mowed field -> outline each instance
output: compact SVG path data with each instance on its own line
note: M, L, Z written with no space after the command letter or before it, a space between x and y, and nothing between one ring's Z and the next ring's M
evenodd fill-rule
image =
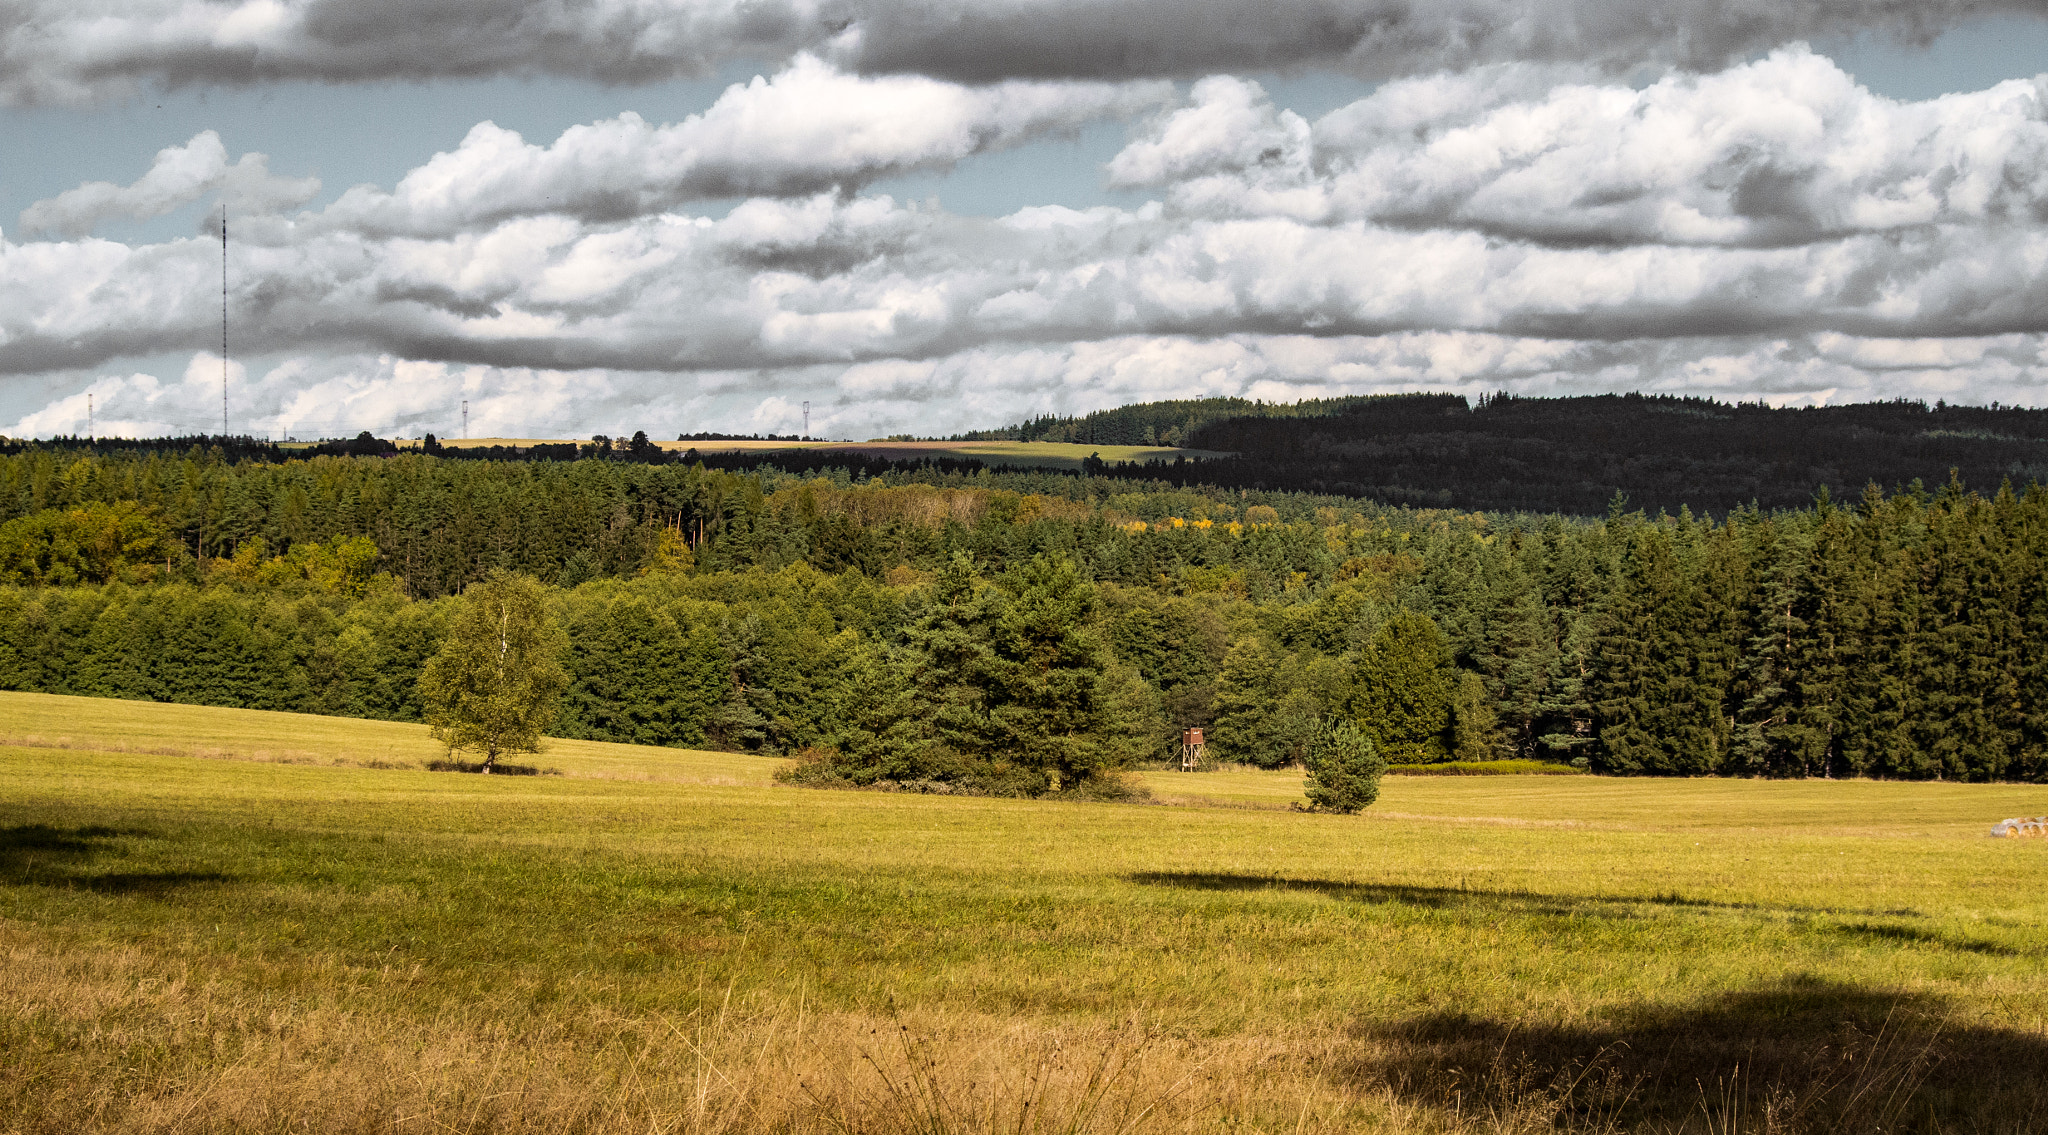
M929 458L973 459L992 465L1076 469L1092 454L1109 463L1227 456L1215 451L1161 446L1091 445L1050 442L998 441L884 441L850 442L741 440L720 441L663 441L657 442L663 449L678 453L693 449L703 453L805 449L841 451L905 462ZM481 438L464 440L441 440L449 448L504 446L528 447L539 444L560 444L578 439ZM401 442L402 449L417 443Z
M37 695L0 696L0 1132L1411 1131L2042 1131L2048 1117L2048 843L1986 838L1994 820L2048 811L2048 789L2031 786L1522 777L1388 778L1379 803L1358 818L1294 813L1300 779L1284 773L1143 774L1161 802L1112 805L817 791L775 785L774 759L562 741L534 762L560 775L485 777L423 770L440 752L419 726Z

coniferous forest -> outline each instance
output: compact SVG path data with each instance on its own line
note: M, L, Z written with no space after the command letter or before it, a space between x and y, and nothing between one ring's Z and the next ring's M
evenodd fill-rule
M1116 476L938 468L718 469L586 446L576 459L511 461L422 455L296 457L263 447L59 444L14 444L0 459L0 688L419 720L416 678L448 627L455 595L496 568L541 578L570 643L560 736L796 754L828 779L1021 794L1094 782L1103 771L1168 757L1180 728L1205 725L1216 756L1272 767L1296 761L1325 722L1353 721L1395 765L1516 756L1565 762L1612 774L2043 779L2048 760L2048 490L1953 480L1820 494L1803 505L1643 511L1613 497L1596 516L1413 507L1352 497Z
M2008 478L2019 484L2048 480L2048 409L1928 405L1915 401L1779 409L1760 404L1729 405L1705 399L1632 394L1561 398L1489 397L1473 405L1457 394L1406 394L1269 404L1226 398L1131 405L1075 418L1045 418L969 437L1113 444L1181 445L1228 454L1169 469L1141 468L1106 472L1217 485L1340 494L1424 507L1600 513L1617 490L1647 511L1723 511L1753 503L1767 509L1803 507L1823 488L1853 498L1870 482L1888 488L1943 483L1954 469L1966 483L1990 489Z

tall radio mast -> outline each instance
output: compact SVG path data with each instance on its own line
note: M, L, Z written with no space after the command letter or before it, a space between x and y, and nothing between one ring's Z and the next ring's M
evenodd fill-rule
M226 207L223 202L222 221L222 302L221 307L222 371L222 439L225 444L229 429L228 406L228 293L227 289L228 271L228 217Z

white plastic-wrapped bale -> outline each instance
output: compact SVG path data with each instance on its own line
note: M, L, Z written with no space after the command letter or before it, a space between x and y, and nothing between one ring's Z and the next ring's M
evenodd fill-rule
M2010 818L1999 822L1993 826L1990 833L1993 837L2006 838L2037 837L2048 837L2048 816Z

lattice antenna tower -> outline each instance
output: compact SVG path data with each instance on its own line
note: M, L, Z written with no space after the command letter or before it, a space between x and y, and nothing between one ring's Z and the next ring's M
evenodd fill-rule
M223 202L222 213L221 332L222 348L222 440L226 441L229 429L228 394L229 363L228 358L228 216L226 206Z
M469 434L469 404L468 400L462 400L462 436L464 440L468 440Z
M802 403L803 421L803 434L804 438L808 439L810 434L809 420L810 416L810 404L807 399Z

